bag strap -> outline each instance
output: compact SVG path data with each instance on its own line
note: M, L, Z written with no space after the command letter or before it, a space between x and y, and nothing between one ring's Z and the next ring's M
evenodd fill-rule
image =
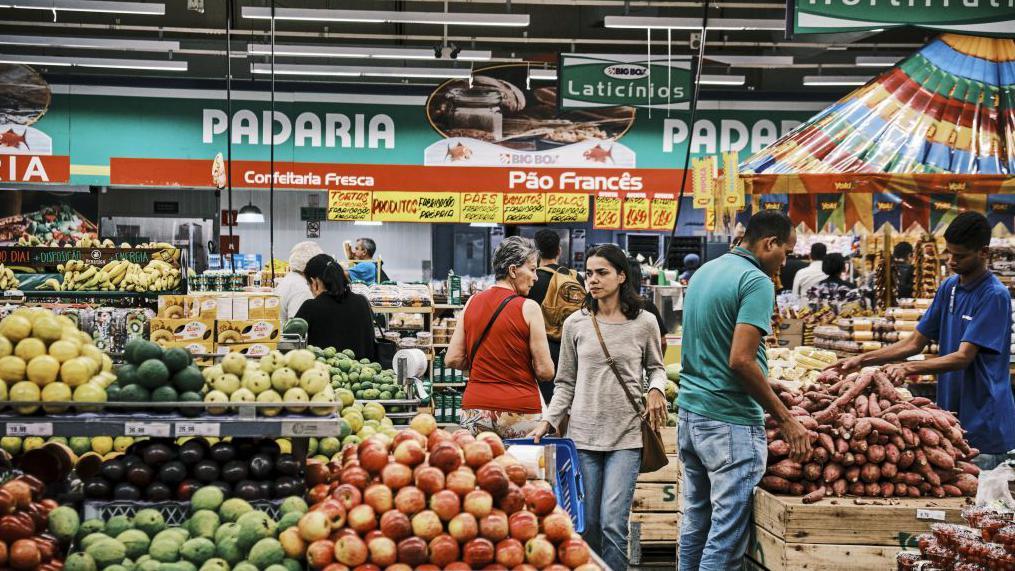
M490 331L500 313L511 301L519 296L516 294L512 294L503 300L492 315L488 323L480 336L473 345L469 357L469 361L470 367L474 360L476 355L482 343Z
M608 364L614 375L620 383L623 391L637 414L642 417L642 413L634 398L630 393L617 366L615 361L610 354L604 341L598 321L594 313L590 314L594 329L597 337Z

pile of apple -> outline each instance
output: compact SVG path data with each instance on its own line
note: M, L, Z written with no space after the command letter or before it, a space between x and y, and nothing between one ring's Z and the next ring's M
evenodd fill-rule
M307 470L310 500L316 502L294 527L284 531L279 538L288 557L305 559L312 569L380 568L388 571L477 569L524 570L598 570L584 541L573 530L570 516L558 506L550 484L541 480L527 481L525 468L507 452L499 436L487 432L474 437L462 429L453 434L438 428L432 415L419 415L391 440L377 434L358 444L345 447L341 462L308 462Z

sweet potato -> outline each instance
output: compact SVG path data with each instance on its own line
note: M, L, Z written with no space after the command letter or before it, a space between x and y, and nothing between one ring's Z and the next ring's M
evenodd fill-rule
M957 487L953 485L948 484L944 484L942 487L948 497L959 497L963 496L963 492Z
M894 492L895 496L900 497L904 497L908 495L908 486L904 483L898 482L900 483L895 483L895 488Z
M873 381L873 389L878 398L890 401L898 400L898 394L887 375L879 371L880 372L875 373Z
M867 440L858 439L854 437L854 439L850 441L850 451L857 453L865 453L869 446Z
M881 487L879 483L875 482L865 484L865 496L872 497L878 497L881 492Z
M766 440L770 442L780 439L780 431L777 429L766 429Z
M882 479L893 479L897 475L898 471L897 465L893 463L889 462L885 462L880 464L881 474Z
M820 424L828 424L839 415L840 411L837 405L833 401L833 404L826 408L813 414L813 417L816 422Z
M907 469L911 467L915 462L916 457L914 449L913 451L908 449L901 452L899 459L897 463L900 469Z
M855 415L848 413L843 413L838 417L838 422L841 427L846 430L852 430L855 425L857 420Z
M800 406L794 406L790 408L791 414L795 416L809 416L810 412L804 408Z
M869 461L868 457L863 453L857 453L853 455L854 457L854 463L858 466L862 466L868 463Z
M804 479L811 481L815 481L822 477L822 469L821 465L813 462L806 463L803 468L803 475Z
M868 398L868 402L867 404L869 417L877 417L881 415L882 409L877 398L874 398L873 396Z
M802 467L800 464L787 459L784 459L768 467L768 473L789 480L799 480L802 475Z
M938 409L922 409L932 416L934 424L941 430L947 430L949 426L954 426L958 424L956 417L951 412Z
M893 401L886 399L879 399L879 404L882 410L883 411L891 406Z
M930 494L932 487L930 483L923 481L918 487L922 495L926 495Z
M789 481L780 477L772 475L766 475L761 480L761 487L769 491L779 493L785 493L789 491L790 485Z
M856 465L855 455L851 452L847 452L846 454L842 455L841 459L836 462L842 465L842 466L847 467ZM833 457L833 461L835 460Z
M917 487L907 487L908 496L911 498L920 498L922 494L921 495L921 490Z
M879 464L885 460L885 447L879 444L870 444L866 454L868 460L873 463Z
M894 442L890 442L884 446L885 460L892 463L898 463L901 455L900 449Z
M881 473L880 469L877 465L871 464L865 464L861 469L860 477L864 481L869 483L876 482L880 479Z
M860 467L855 465L847 468L844 476L845 480L849 483L854 483L858 481L860 476Z
M807 494L811 493L820 486L815 482L807 481L803 483L804 487L804 493Z
M824 498L826 491L826 487L822 486L809 493L803 497L802 502L805 504L809 504L814 503Z
M876 429L880 434L887 435L897 434L900 430L892 423L880 418L871 418L867 420L875 431Z
M929 427L919 427L917 434L919 435L921 443L927 446L939 446L941 442L941 433Z
M915 452L916 456L913 464L919 468L925 467L928 463L928 462L924 449L916 449Z
M901 433L902 437L905 442L907 447L913 448L918 447L920 443L918 438L916 434L913 430L908 427L903 426Z
M790 495L799 496L804 495L805 491L804 484L797 482L791 482L789 488L788 492Z
M882 419L890 423L894 426L900 431L902 427L898 420L897 414L893 412L889 413L883 412L881 416Z
M933 487L937 487L942 484L941 480L939 476L933 469L928 466L923 466L918 468L918 472L924 477L925 481Z
M925 445L922 449L927 459L932 465L945 469L951 469L955 467L955 461L954 457L943 450L939 448L931 447Z
M857 496L861 496L865 495L866 485L865 483L858 481L849 485L848 490L849 494Z
M918 486L925 481L921 474L913 472L899 472L895 479L904 483L910 486Z
M843 468L841 465L834 463L828 463L821 472L821 477L825 483L830 484L843 477Z
M831 454L834 454L836 451L836 447L834 439L830 435L823 433L818 433L818 442L820 446L826 450Z
M962 491L963 495L971 496L975 496L977 492L978 482L978 478L966 473L961 473L957 478L953 485Z
M844 495L848 489L848 485L845 479L839 479L834 482L831 487L832 494L840 497Z
M909 404L919 407L923 407L923 406L932 404L931 400L925 397L915 397L909 401L908 400Z
M980 468L976 465L969 462L960 461L956 463L956 467L963 472L977 477L980 473Z
M948 470L934 469L935 473L937 474L941 481L942 485L947 484L951 484L955 482L959 474L963 472L957 469Z
M933 422L933 418L930 413L922 409L915 409L913 410L906 410L898 412L898 418L901 424L905 427L914 428L923 425L929 424Z
M797 419L804 427L809 430L816 430L819 426L818 422L812 417L807 416L805 417L797 417Z
M868 417L868 399L866 395L860 395L855 398L854 402L854 406L856 413L857 417Z
M900 434L890 436L889 442L894 445L896 449L900 451L908 447L906 443Z
M781 391L777 394L780 399L787 407L791 407L797 404L793 394L783 391Z
M862 439L869 435L873 428L869 418L859 418L855 426L853 432L853 437L857 439Z
M844 454L849 451L849 443L841 438L837 438L835 442L836 445L835 452L840 454Z
M811 455L812 460L821 464L824 464L828 462L831 455L828 450L822 447L818 447L816 448L812 448Z
M893 497L895 488L894 484L890 482L883 482L881 485L881 496L887 498Z
M782 440L775 440L768 443L768 452L770 457L781 458L789 455L790 451L790 447L788 443Z
M931 496L938 498L942 498L946 497L946 493L943 488L944 487L938 486L933 486L931 490Z

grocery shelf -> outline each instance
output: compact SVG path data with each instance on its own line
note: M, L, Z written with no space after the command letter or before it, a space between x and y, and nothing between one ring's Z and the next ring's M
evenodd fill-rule
M43 417L0 415L0 434L7 436L60 436L64 437L85 436L125 436L178 437L185 436L244 437L316 437L339 436L340 428L337 416L315 417L292 415L246 419L235 416L203 416L191 418L174 415L137 414L133 415L50 415Z
M60 298L87 298L110 299L135 298L156 299L161 295L179 295L183 293L181 290L175 290L151 292L115 291L64 291L44 290L22 291L26 298L43 298L47 297Z
M434 304L434 309L447 310L457 310L464 309L464 305L439 304L438 304Z
M373 306L372 309L375 314L407 313L417 313L422 314L431 313L434 308L429 306L421 307L381 307Z

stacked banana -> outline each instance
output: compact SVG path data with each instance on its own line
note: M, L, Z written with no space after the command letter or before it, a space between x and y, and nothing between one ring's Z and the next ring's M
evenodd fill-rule
M20 282L14 274L12 270L6 267L2 264L0 264L0 290L6 291L7 290L17 290L20 286Z
M39 289L59 291L129 291L144 292L165 291L177 288L180 283L180 270L166 262L161 260L152 260L144 267L126 260L111 261L100 269L95 266L90 266L79 260L72 260L56 268L64 274L62 284L54 278L48 279Z

